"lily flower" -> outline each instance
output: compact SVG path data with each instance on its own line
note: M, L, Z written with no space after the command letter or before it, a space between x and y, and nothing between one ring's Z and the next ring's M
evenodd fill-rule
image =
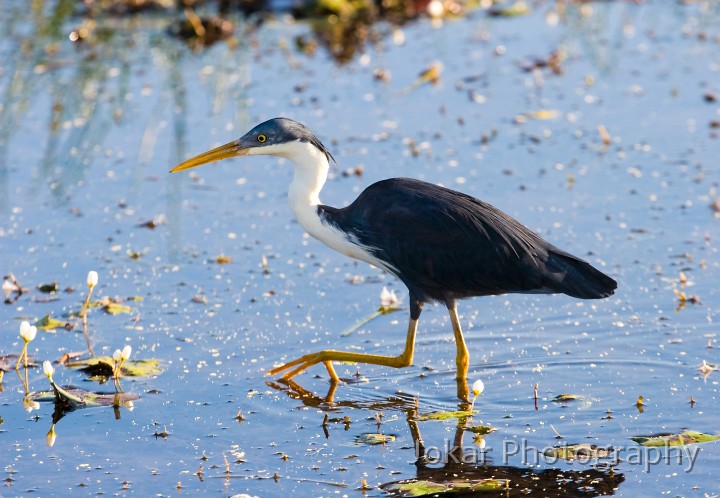
M53 376L55 370L54 369L51 362L47 360L46 359L43 363L43 372L48 378L52 385L52 383L54 383L52 376Z
M97 285L98 281L98 273L95 271L90 271L87 276L87 284L91 289Z
M16 365L16 370L19 369L20 363L22 361L24 361L24 365L27 369L28 364L27 351L27 347L29 343L36 337L37 332L37 328L33 326L27 321L22 321L20 327L20 336L24 342L23 348Z
M470 409L470 416L472 416L474 408L474 404L477 398L484 390L484 383L479 379L472 384L471 391L474 397L473 398Z

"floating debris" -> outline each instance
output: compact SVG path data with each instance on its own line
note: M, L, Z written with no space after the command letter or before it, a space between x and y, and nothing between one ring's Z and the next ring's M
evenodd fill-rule
M679 446L709 442L720 440L720 435L712 435L686 429L681 433L677 434L667 433L663 433L655 435L645 436L637 436L630 438L634 441L646 447L669 446Z
M355 442L361 444L378 445L396 441L396 436L376 433L365 433L360 435L355 438Z
M583 460L608 458L612 455L613 450L607 447L600 447L593 444L583 443L582 444L560 445L545 450L544 455L564 460L571 461L577 459L581 459Z

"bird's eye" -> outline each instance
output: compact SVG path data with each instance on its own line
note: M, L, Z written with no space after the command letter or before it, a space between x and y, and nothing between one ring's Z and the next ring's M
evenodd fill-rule
M257 138L258 142L262 143L266 142L267 138L266 135L262 134L261 134L257 136Z

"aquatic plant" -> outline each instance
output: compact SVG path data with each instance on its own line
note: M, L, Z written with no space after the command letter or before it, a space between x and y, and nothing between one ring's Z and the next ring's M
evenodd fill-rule
M28 321L22 321L20 327L20 337L24 340L23 348L17 362L16 366L16 370L18 370L20 366L20 362L23 361L25 367L27 368L28 364L27 351L27 347L30 342L36 337L37 329L35 326L31 326Z

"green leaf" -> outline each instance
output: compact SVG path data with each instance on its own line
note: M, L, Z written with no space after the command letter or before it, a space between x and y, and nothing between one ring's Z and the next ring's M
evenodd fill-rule
M679 446L691 444L710 442L720 440L720 435L712 435L690 430L685 430L679 434L674 434L666 433L648 436L638 436L630 438L634 441L646 447L669 446Z
M109 377L113 375L113 362L112 358L105 356L72 361L65 364L67 368L78 369L92 376L100 376ZM161 373L163 369L161 361L157 359L145 359L143 360L133 360L125 362L121 370L121 376L140 377L155 375Z
M157 359L145 359L143 360L134 360L125 362L121 371L122 375L136 377L143 377L160 374L163 370L161 361Z
M392 483L382 486L384 490L388 491L395 495L405 497L416 497L429 495L446 494L466 494L474 492L506 490L509 485L510 480L489 478L472 481L456 481L438 482L427 480L414 480Z
M598 446L591 444L584 443L582 444L560 445L545 450L544 455L560 459L571 461L577 458L588 459L597 459L610 457L612 451L607 448Z
M103 306L103 310L107 313L113 315L124 313L131 313L133 309L129 307L129 306L114 302L109 302Z
M62 328L68 330L72 330L73 326L71 323L56 319L52 317L48 314L33 324L40 330L49 331L54 331L55 329Z
M575 400L582 400L583 398L582 396L571 394L561 394L554 397L552 401L555 402L563 402Z
M458 410L456 411L441 411L431 412L423 414L418 415L415 420L419 421L438 420L460 419L465 418L471 416L471 412L466 410Z
M488 426L476 425L478 426L465 427L464 429L469 432L480 435L484 435L489 434L496 431L498 429Z
M355 439L356 443L365 444L375 445L384 444L395 441L396 436L392 435L388 435L376 433L365 433L360 435Z

